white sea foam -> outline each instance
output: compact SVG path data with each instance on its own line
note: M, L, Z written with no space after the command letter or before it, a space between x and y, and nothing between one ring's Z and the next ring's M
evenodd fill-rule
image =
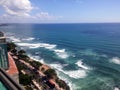
M84 64L82 61L83 60L80 60L74 64L78 65L77 66L87 70L90 69L85 65Z
M69 87L70 87L70 90L74 90L75 85L74 82L73 84L71 80L64 76L60 74L61 73L57 71L58 77L66 82Z
M86 71L86 70L81 69L69 71L63 70L63 67L67 65L66 64L60 65L62 64L49 64L50 66L58 71L59 71L69 76L69 77L77 79L86 77L87 76ZM40 57L39 56L35 56L29 55L31 58L32 59L33 59L42 63L46 63L44 61L44 59L40 59ZM67 81L67 80L66 79L66 81Z
M72 78L79 79L79 78L83 78L87 76L86 71L86 70L81 69L68 71L64 70L63 69L63 65L59 64L50 64L50 66L58 70L59 71L60 71Z
M21 42L20 38L17 38L13 36L9 37L8 37L11 41L12 39L12 42L18 43L16 42Z
M119 88L115 87L114 90L120 90Z
M63 74L63 69L62 71L63 66L67 65L65 63L64 65L58 64L49 64L52 68L56 69L58 75L60 79L64 80L70 88L70 90L74 90L74 86L75 86L70 79L67 78L69 77L64 77L66 76L59 74L62 72Z
M115 58L112 58L110 62L117 64L119 64L120 66L120 58L117 57L113 57Z
M81 78L85 78L87 76L86 71L81 69L81 70L68 71L62 71L66 74L70 76L69 77L77 79Z
M33 44L29 43L17 43L17 45L25 47L34 48L38 48L42 47L48 49L52 49L56 47L56 45L43 43L37 43Z
M57 49L57 45L53 44L43 43L24 43L24 41L31 41L35 39L36 38L31 37L27 38L22 39L24 38L18 38L13 35L13 34L9 34L11 35L8 35L10 40L14 42L19 46L26 47L33 49L38 48L44 48L52 51L59 57L63 59L65 59L69 57L69 56L65 49ZM23 43L22 44L22 42L23 42Z
M60 70L58 71L62 71L63 66L60 64L50 64L50 66L54 68Z
M28 55L29 57L34 60L42 63L46 63L44 61L44 59L43 59L38 56L33 56L29 54Z
M68 58L68 54L66 53L65 49L55 49L54 51L59 57L64 58L62 59Z
M37 48L44 48L49 50L54 51L55 54L59 57L64 59L69 57L69 56L65 50L66 49L57 49L56 45L52 44L42 43L32 43L34 44L30 43L15 43L18 45L23 47L27 47L32 49Z
M36 39L32 37L28 37L30 38L25 38L21 40L27 41L31 41Z

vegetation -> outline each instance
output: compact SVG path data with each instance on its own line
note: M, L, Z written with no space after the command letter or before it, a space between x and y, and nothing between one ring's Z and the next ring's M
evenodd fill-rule
M43 73L49 78L52 78L53 76L57 76L57 75L54 69L49 69Z
M25 85L30 85L32 81L32 80L31 76L30 76L26 74L25 75L21 73L19 75L19 80L20 84Z
M27 62L29 61L27 60L31 59L26 55L19 55L18 53L18 58L23 60Z
M27 68L22 64L21 64L17 61L15 62L20 73L21 71L22 70Z
M24 50L20 50L19 52L18 50L18 58L23 60L27 62L29 62L29 59L31 59L27 56L25 51Z
M24 88L27 90L32 90L34 89L30 86L28 85Z
M58 79L56 79L56 83L58 84L60 88L62 88L66 90L70 90L69 86L67 86L67 85L62 79L61 81L58 77Z
M17 55L17 51L18 50L15 49L11 50L11 54L12 53L15 55Z
M19 50L21 51L18 51L19 56L20 55L24 55L26 52L23 50Z
M31 61L33 62L29 62L32 66L39 70L39 67L43 65L39 62L37 61Z
M17 47L14 43L10 42L8 42L7 45L7 50L9 51L13 50Z

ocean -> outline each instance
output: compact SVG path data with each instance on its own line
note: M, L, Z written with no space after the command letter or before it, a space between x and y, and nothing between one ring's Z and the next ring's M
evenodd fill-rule
M23 49L26 50L27 54L32 58L41 62L49 65L57 71L57 73L61 79L65 80L67 84L71 87L71 90L119 90L120 88L120 24L118 23L91 23L93 24L86 23L80 24L9 24L5 26L0 26L0 31L1 31L5 32L6 36L9 40L14 42Z

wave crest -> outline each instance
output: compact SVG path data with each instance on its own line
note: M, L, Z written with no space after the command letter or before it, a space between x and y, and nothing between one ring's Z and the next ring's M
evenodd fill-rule
M64 59L67 58L68 58L68 54L66 53L65 49L61 49L60 51L60 49L57 49L53 51L60 57Z
M65 59L69 57L69 56L65 49L57 49L57 45L53 44L43 43L27 43L24 41L31 41L35 39L34 37L30 37L26 38L22 39L24 38L18 38L11 34L10 35L8 34L9 35L9 39L14 42L19 46L26 47L33 49L38 48L44 48L52 51L59 57L63 59ZM23 42L23 43L22 44L22 42Z
M32 49L39 48L44 48L49 50L54 51L55 54L59 57L63 59L70 57L69 56L65 50L66 49L57 49L56 46L58 45L44 43L33 43L35 44L27 43L18 43L16 44L23 47L27 47Z
M75 63L77 66L82 68L86 70L90 69L85 65L84 64L81 60L77 60L79 61Z
M120 66L120 58L116 57L113 57L111 60L112 63L119 64Z
M119 88L115 87L114 90L120 90Z
M21 39L25 41L31 41L36 39L32 37L28 37L30 38Z
M9 37L7 37L11 40L13 41L11 42L19 43L17 42L21 42L20 38L17 38L13 36Z
M72 78L76 79L83 78L87 76L86 70L81 69L68 71L64 70L63 69L64 65L58 64L50 64L50 66L56 69L61 72L62 72Z

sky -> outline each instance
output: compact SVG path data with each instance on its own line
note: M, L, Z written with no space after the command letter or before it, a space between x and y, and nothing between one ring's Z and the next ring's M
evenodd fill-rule
M120 0L0 0L0 23L95 23L116 22L120 22Z

